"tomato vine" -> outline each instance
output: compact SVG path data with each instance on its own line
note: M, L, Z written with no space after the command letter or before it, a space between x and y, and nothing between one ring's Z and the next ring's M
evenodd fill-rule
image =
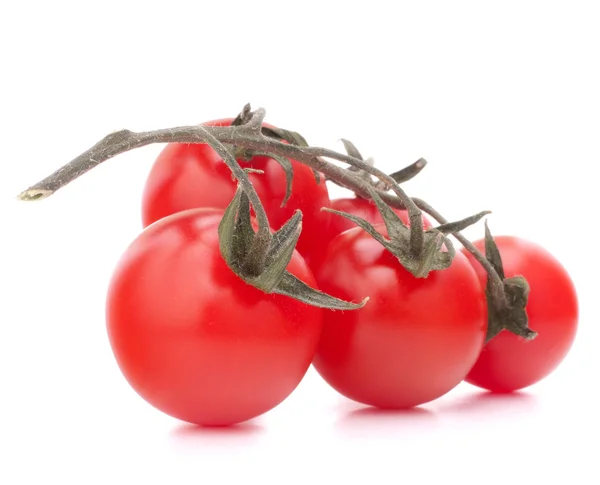
M282 293L312 305L347 310L359 308L365 303L343 302L299 283L285 270L301 228L301 213L294 217L273 235L266 212L246 172L235 159L239 149L283 159L294 159L308 166L334 183L351 190L361 197L374 200L386 223L390 239L386 239L363 221L353 219L397 257L402 265L416 277L426 277L430 271L443 270L449 266L455 253L449 234L453 235L488 273L488 298L496 310L504 313L509 304L505 283L492 262L459 232L488 213L483 212L456 222L451 223L422 199L409 197L399 184L419 173L427 162L422 159L393 174L385 174L369 160L363 160L355 146L345 140L346 154L325 148L310 146L300 134L292 131L264 127L265 109L259 108L253 112L247 104L231 126L214 126L196 125L142 132L122 130L110 134L49 176L25 190L18 197L22 200L39 200L47 197L105 161L127 151L154 143L206 143L216 151L230 169L240 188L223 220L220 232L222 254L229 267L243 280L266 292ZM510 322L504 327L512 331L519 325L518 333L528 338L536 337L534 332L525 332L527 320ZM440 225L424 231L422 215L423 211L433 217ZM410 225L405 225L389 208L407 209ZM250 205L254 210L258 227L256 232L250 220ZM329 160L335 160L349 164L349 168L340 167ZM245 243L233 245L234 238Z

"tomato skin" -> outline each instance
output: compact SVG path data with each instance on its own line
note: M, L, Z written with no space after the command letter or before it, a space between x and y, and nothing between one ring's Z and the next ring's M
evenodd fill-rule
M232 178L231 171L214 150L205 144L187 144L171 143L166 146L157 158L150 172L144 188L142 199L142 220L144 227L168 215L191 208L212 207L224 209L232 200L237 184ZM279 229L299 208L303 214L303 229L296 248L308 262L319 249L320 234L329 226L330 214L320 209L329 206L329 198L324 176L318 185L310 167L291 159L294 175L292 186L292 194L285 207L280 207L285 196L286 186L285 172L276 160L263 156L256 156L251 161L237 160L242 167L264 170L264 174L248 174L264 206L273 229ZM229 126L233 119L223 119L203 123L208 126Z
M110 283L107 300L107 326L110 343L121 371L134 390L149 403L165 413L181 420L200 425L229 425L250 419L267 411L282 402L301 381L313 358L322 328L322 310L283 296L266 294L246 284L227 267L219 252L217 228L224 211L212 209L194 209L169 216L148 227L127 249L116 268ZM311 286L315 286L314 277L299 254L295 252L287 269Z
M521 275L525 277L531 287L526 309L530 328L539 333L535 339L528 341L507 331L502 332L485 345L477 362L465 381L482 388L496 392L510 392L527 387L539 381L551 373L562 361L570 350L576 334L578 319L578 304L575 288L568 273L556 258L541 246L517 237L507 236L493 237L500 251L506 277ZM469 252L463 249L475 269L482 284L486 283L487 273ZM484 254L485 248L484 239L474 242L475 246Z
M463 380L475 362L483 344L487 327L484 293L475 273L465 257L458 253L449 269L433 272L426 278L416 278L403 268L395 257L361 229L355 228L341 234L329 245L326 262L317 274L318 288L335 296L356 301L369 295L370 299L364 308L350 312L325 311L323 332L313 365L323 378L340 393L358 402L383 408L408 408L428 402L448 392ZM377 225L378 230L385 234L385 226Z

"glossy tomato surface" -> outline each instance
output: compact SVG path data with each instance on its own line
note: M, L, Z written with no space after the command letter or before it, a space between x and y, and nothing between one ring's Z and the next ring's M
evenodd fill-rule
M107 323L109 339L120 369L132 387L148 402L163 412L181 420L203 425L226 425L244 421L264 413L284 400L301 381L313 358L322 328L322 310L283 296L266 294L244 283L226 265L219 252L217 229L223 211L198 209L182 212L163 219L149 227L130 245L117 265L109 287L107 303ZM299 254L295 252L287 269L312 287L316 284L312 274Z
M476 360L483 344L487 327L484 291L471 265L461 253L457 254L451 266L447 270L431 272L427 278L416 278L403 268L395 257L361 229L352 229L337 236L329 247L327 261L316 276L320 289L335 296L353 301L369 296L371 300L361 309L349 312L324 311L324 326L323 333L314 363L315 368L330 385L346 397L365 404L386 408L409 408L432 400L448 392L464 379ZM378 230L385 234L385 227L380 225Z
M519 275L525 277L531 287L526 308L530 328L539 333L535 339L528 341L507 331L502 332L486 344L477 362L467 378L467 382L492 391L503 392L518 390L536 383L552 372L564 359L572 345L576 334L578 318L578 306L575 288L568 273L557 259L540 245L516 237L506 236L499 236L494 238L501 254L506 278ZM476 270L482 285L486 282L487 274L471 255L463 250ZM485 244L483 239L473 243L484 254Z
M142 200L142 219L144 227L168 215L187 209L204 207L225 208L231 201L237 187L229 169L215 151L206 144L179 144L173 143L166 146L155 161L145 185ZM330 214L320 209L330 204L324 176L318 184L315 175L309 167L295 160L291 160L294 174L292 188L292 194L285 207L281 207L286 191L285 172L276 160L263 156L254 156L251 161L238 160L242 167L263 170L264 174L249 174L250 178L264 206L273 229L277 231L299 208L303 214L303 229L296 248L309 261L318 250L322 233L328 228ZM232 118L204 123L213 126L226 126L231 124Z

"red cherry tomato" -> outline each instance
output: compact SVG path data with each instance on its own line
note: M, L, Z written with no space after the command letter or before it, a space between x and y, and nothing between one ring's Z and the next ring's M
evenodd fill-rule
M325 311L323 333L313 364L322 377L339 392L349 398L362 403L383 408L409 408L435 399L449 391L464 379L476 360L483 344L487 327L484 292L475 272L464 256L459 252L448 269L431 272L427 278L416 278L401 266L396 258L363 230L356 228L342 233L329 245L326 262L317 274L318 288L337 297L357 301L369 295L370 299L364 308L349 312ZM385 226L377 225L379 232L385 233Z
M117 266L109 287L107 303L107 323L109 339L120 369L132 387L148 402L165 413L181 420L202 425L230 425L258 416L282 402L300 382L313 359L322 326L322 310L285 296L266 294L246 284L227 267L220 254L217 229L223 210L197 209L182 212L163 219L146 229L127 249ZM287 269L308 284L315 287L314 278L299 254L295 252Z
M205 144L172 144L167 145L159 155L151 170L144 189L142 203L142 218L144 227L166 216L186 209L206 207L224 208L232 201L236 188L236 183L232 178L231 171L213 149ZM279 229L299 208L303 214L303 229L296 248L309 262L315 252L319 251L320 236L329 224L330 214L320 209L330 205L324 176L318 184L311 168L297 161L291 160L294 175L291 196L284 208L280 207L286 194L285 172L276 160L263 156L256 156L250 161L238 160L242 167L263 170L264 174L249 174L250 178L265 208L272 228ZM227 126L231 124L232 118L204 123L210 126Z
M508 392L524 388L538 382L553 371L566 356L574 340L577 328L578 314L578 304L574 286L567 272L555 257L539 245L516 237L506 236L499 236L494 238L501 254L506 278L519 275L525 277L531 288L526 308L530 328L539 333L535 339L528 341L507 331L502 332L486 344L476 364L467 377L467 382L491 391L500 392ZM482 284L486 282L487 274L470 253L463 249L476 271ZM473 243L483 254L485 246L484 239Z

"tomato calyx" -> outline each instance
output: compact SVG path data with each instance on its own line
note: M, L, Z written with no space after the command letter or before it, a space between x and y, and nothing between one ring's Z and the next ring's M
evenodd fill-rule
M248 284L264 292L285 295L313 306L335 310L352 310L360 308L366 304L368 297L359 303L346 302L312 288L286 270L292 256L302 228L302 214L299 210L277 231L273 234L269 231L254 230L251 219L249 198L240 186L225 212L218 228L221 254L226 263L235 274Z
M530 290L527 280L521 276L517 276L506 278L500 253L486 221L485 226L485 256L503 282L504 298L500 299L491 287L489 276L486 288L486 296L488 304L488 328L486 338L487 343L505 329L527 340L533 340L538 334L529 328L526 307Z
M445 236L458 232L475 223L490 212L484 211L464 219L435 227L423 232L423 241L420 251L415 254L412 238L412 229L406 225L390 206L385 203L373 188L369 188L370 193L384 221L387 231L387 238L382 234L367 220L352 214L328 208L326 210L340 216L347 218L359 226L375 239L397 258L404 268L417 278L425 278L432 271L445 269L449 267L455 254L453 243ZM420 222L422 228L423 221L421 216Z

